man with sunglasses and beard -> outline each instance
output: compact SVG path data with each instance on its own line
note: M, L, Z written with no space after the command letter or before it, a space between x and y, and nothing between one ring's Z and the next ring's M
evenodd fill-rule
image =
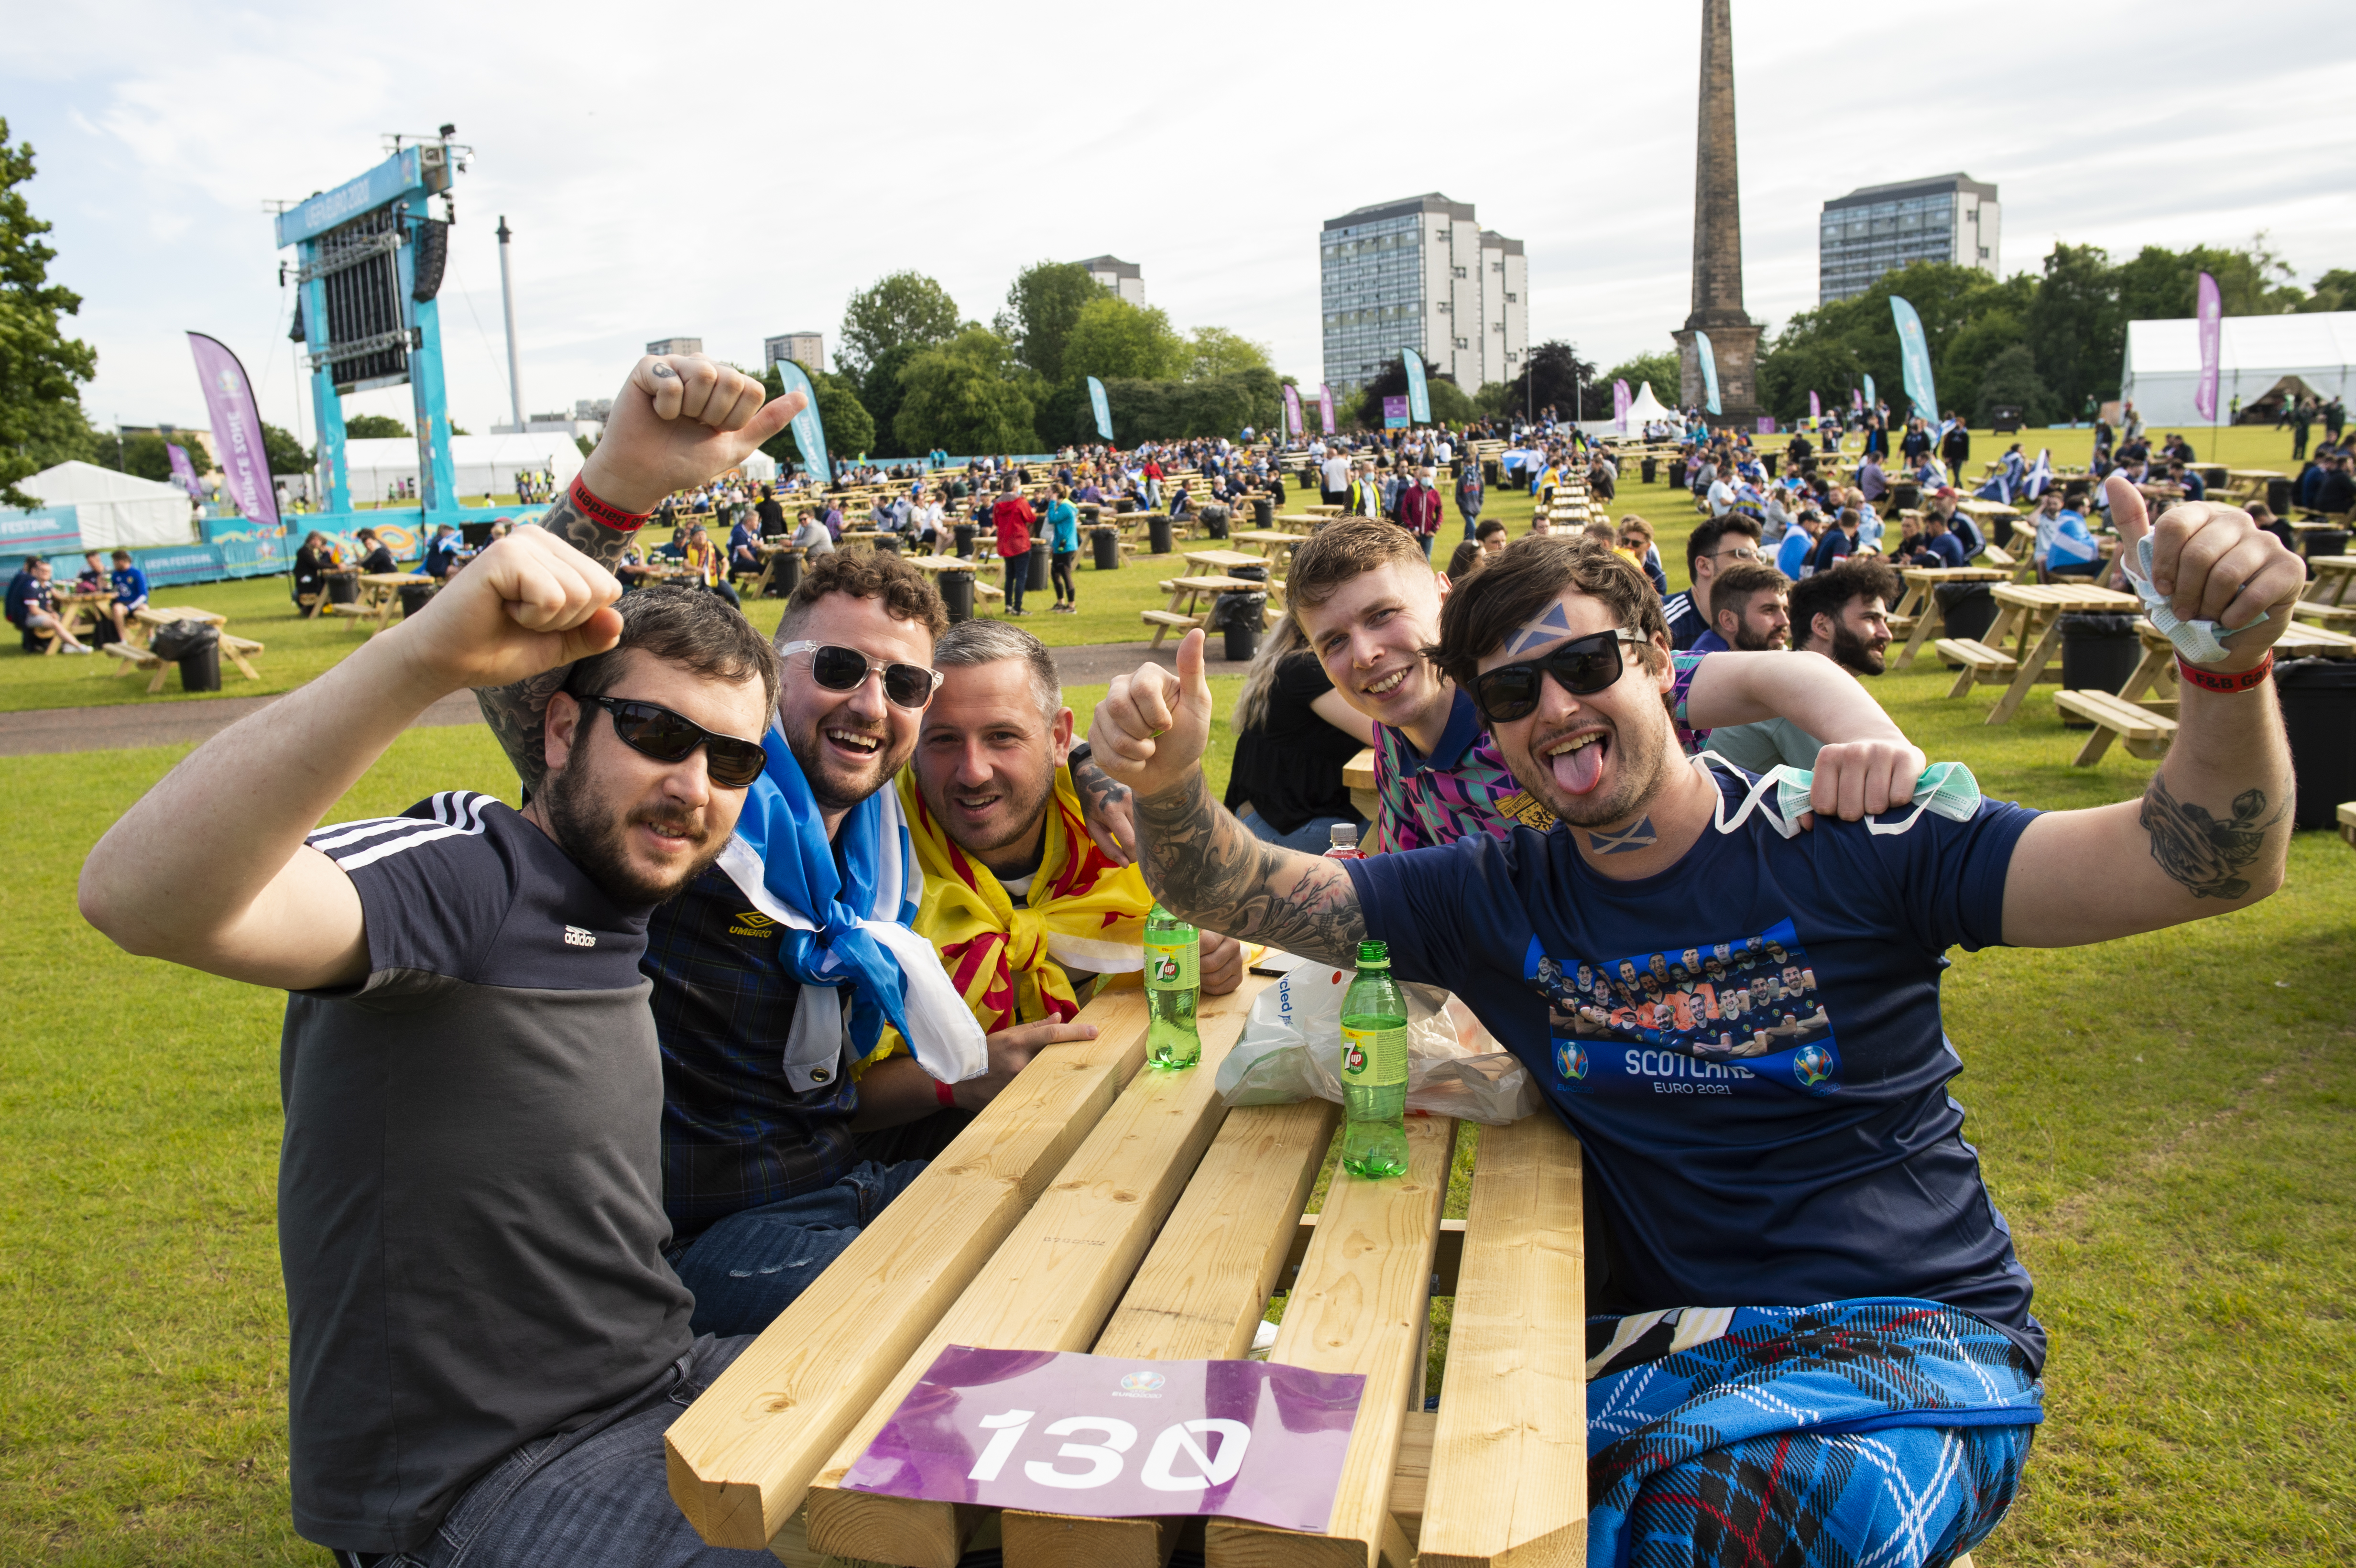
M2176 740L2141 801L2040 814L1949 787L1914 806L1912 773L1866 780L1860 805L1881 821L1807 823L1740 774L1679 760L1665 700L1673 683L1666 627L1633 567L1581 541L1521 540L1450 598L1434 656L1480 703L1504 755L1559 821L1559 829L1340 863L1290 853L1258 840L1213 802L1199 768L1213 708L1197 646L1113 685L1091 730L1097 757L1134 789L1149 884L1175 913L1330 964L1347 965L1362 937L1387 941L1394 975L1452 987L1531 1071L1555 1112L1580 1138L1603 1234L1590 1237L1590 1554L1681 1561L1858 1562L1904 1540L1912 1561L1945 1562L1987 1536L2015 1495L2040 1407L2045 1332L1947 1088L1962 1061L1942 1030L1939 984L1950 946L2069 946L2164 928L2251 905L2282 884L2292 824L2290 756L2268 681L2272 648L2305 581L2301 562L2239 510L2193 502L2150 524L2133 486L2107 482L2127 562L2151 539L2147 602L2169 610L2183 689ZM1734 1061L1674 1033L1552 1022L1540 976L1611 968L1624 955L1764 950L1808 992ZM1820 770L1812 804L1835 805Z
M777 686L775 655L738 613L712 596L673 588L620 596L612 575L551 533L529 528L494 543L420 613L370 640L325 674L202 745L109 828L82 869L80 904L91 923L129 951L289 993L279 1067L285 1115L278 1206L290 1330L290 1468L295 1528L348 1568L381 1563L754 1564L766 1555L706 1548L668 1499L662 1432L748 1341L696 1335L691 1296L663 1258L671 1234L661 1195L662 1070L640 962L650 911L708 867L731 839ZM522 812L468 790L442 791L401 815L317 825L410 724L441 696L570 667L565 687L546 699L538 786Z
M939 678L931 667L933 640L948 624L931 582L895 554L841 550L814 560L783 610L776 642L782 670L766 762L723 856L653 913L643 959L664 1066L663 1195L675 1233L668 1256L694 1296L697 1332L735 1334L763 1329L1042 1048L1094 1037L1093 1026L1051 1019L984 1035L913 923L918 889L892 780L908 760ZM800 407L797 396L766 403L761 382L698 356L644 358L622 390L597 451L543 522L596 560L614 560L662 496L724 471ZM541 711L563 677L554 673L477 696L529 791L539 789ZM1075 779L1099 845L1115 850L1127 826L1124 792L1092 767ZM868 1064L890 1028L915 1050Z

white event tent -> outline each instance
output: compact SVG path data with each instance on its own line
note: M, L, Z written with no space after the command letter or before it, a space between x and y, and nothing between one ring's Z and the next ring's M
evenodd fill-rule
M505 434L453 436L451 445L458 496L514 493L516 474L551 472L560 491L582 467L582 454L570 435L556 431ZM396 482L407 481L412 489L418 475L418 446L413 437L350 440L345 444L348 477L353 502L384 502Z
M1682 427L1682 417L1659 402L1647 380L1641 383L1628 411L1626 439L1641 440L1645 423L1655 421L1666 421ZM1616 420L1580 421L1580 429L1590 437L1617 436L1621 431Z
M2350 395L2350 366L2356 361L2356 312L2225 317L2221 324L2217 422L2227 422L2237 392L2244 406L2254 404L2285 378L2295 377L2326 399ZM2181 427L2205 424L2193 405L2202 367L2196 318L2129 321L2120 396L2133 401L2148 427Z
M84 549L189 544L193 539L193 501L179 485L155 482L79 461L68 461L18 481L18 488L48 507L74 507Z

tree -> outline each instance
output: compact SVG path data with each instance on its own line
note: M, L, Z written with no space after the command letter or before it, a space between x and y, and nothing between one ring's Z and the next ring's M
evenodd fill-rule
M1601 373L1598 379L1603 386L1607 400L1612 381L1623 379L1628 383L1632 399L1639 395L1643 387L1648 383L1654 388L1655 399L1661 399L1664 389L1669 394L1664 401L1674 402L1681 373L1676 355L1669 350L1634 356ZM1610 417L1607 401L1606 412L1596 417Z
M873 455L895 458L911 454L896 436L896 418L905 396L904 371L927 347L905 342L884 350L867 368L858 383L858 396L874 432Z
M345 422L345 436L349 440L409 438L412 434L410 428L392 417L376 414L361 414L348 417Z
M1534 413L1551 406L1561 416L1573 416L1575 387L1583 389L1594 386L1599 381L1595 366L1580 358L1572 345L1558 339L1543 343L1529 351L1523 371L1508 383L1509 392L1502 405L1508 413ZM1608 382L1603 389L1603 408L1607 416L1610 409Z
M2117 390L2124 355L2125 318L2120 309L2115 275L2105 252L2096 246L2057 244L2042 262L2042 276L2025 314L2026 336L2035 357L2037 368L2061 416L2077 420L2089 403L2107 400Z
M273 475L296 475L309 473L314 467L314 456L293 434L280 427L265 422L262 426L263 443L269 470Z
M875 424L849 379L806 368L831 461L837 461L867 453L875 444ZM802 460L790 425L763 444L761 450L781 464L798 464ZM762 378L770 400L784 395L783 377L773 364Z
M2008 405L2019 410L2024 423L2036 426L2053 422L2055 412L2050 390L2037 370L2034 353L2026 343L2016 342L1997 354L1988 363L1979 379L1977 401L1972 423L1985 429L1993 424L1993 409Z
M1230 375L1255 368L1270 368L1268 347L1222 327L1207 326L1195 329L1189 344L1191 362L1185 375L1193 380Z
M887 351L905 346L920 348L947 341L958 331L958 314L953 301L939 283L913 270L886 274L868 289L853 294L848 301L841 330L838 361L841 368L866 382L868 372Z
M1062 380L1066 344L1085 305L1107 292L1080 264L1041 261L1020 273L1009 289L1006 305L994 321L995 330L1012 344L1016 358L1049 383Z
M33 217L20 188L36 172L31 144L7 144L7 122L0 118L0 504L27 507L36 503L15 486L17 480L62 461L94 457L96 442L80 406L78 388L95 375L96 354L90 345L63 336L59 317L78 314L81 296L48 281L47 267L57 252L37 239L52 226Z
M899 445L912 453L939 448L958 454L997 454L1035 450L1034 406L1018 381L1012 346L999 333L970 324L950 342L919 351L900 374L903 397L894 425Z
M181 444L195 473L201 475L214 467L202 442L192 439L178 441L154 431L144 431L121 437L118 446L119 470L152 481L169 483L175 478L166 444Z
M1190 366L1190 349L1161 309L1137 306L1107 291L1083 306L1064 347L1064 372L1068 380L1094 375L1100 379L1171 379L1183 376Z
M2319 277L2307 301L2297 307L2301 312L2335 312L2356 309L2356 271L2346 269L2331 269Z
M1344 418L1353 418L1369 428L1380 429L1384 421L1383 400L1408 394L1404 356L1396 357L1361 388L1358 401L1354 410L1344 411ZM1427 371L1426 385L1432 423L1455 425L1468 421L1481 411L1471 398L1450 378Z

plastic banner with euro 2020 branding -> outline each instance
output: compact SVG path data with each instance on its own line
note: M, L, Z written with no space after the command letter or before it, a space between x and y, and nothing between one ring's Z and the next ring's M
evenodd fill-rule
M1092 375L1086 379L1098 432L1106 443L1110 443L1114 438L1113 425L1105 389L1101 381Z
M1331 436L1336 432L1336 421L1334 395L1330 385L1321 383L1319 390L1319 407L1323 435Z
M2222 336L2222 296L2219 284L2212 275L2204 271L2198 273L2196 311L2201 367L2194 395L2195 408L2201 418L2213 425L2216 420L2220 382Z
M1427 424L1432 421L1425 365L1420 356L1411 348L1401 351L1407 382L1409 417L1416 424Z
M202 488L186 449L178 444L166 443L166 451L174 482L186 491L192 500L202 500Z
M841 1479L848 1489L910 1499L1100 1518L1215 1515L1297 1531L1322 1532L1327 1528L1365 1379L1249 1360L1140 1360L1065 1352L989 1349L946 1347Z
M1907 397L1913 405L1912 412L1933 422L1938 419L1937 400L1926 336L1917 310L1904 298L1893 295L1889 298L1901 348L1902 381Z
M1823 417L1821 400L1817 392L1812 389L1808 395L1809 408L1809 418L1813 423L1820 423Z
M1297 437L1303 432L1304 421L1298 387L1289 382L1282 387L1282 392L1287 434Z
M1713 415L1722 413L1719 379L1712 345L1706 332L1695 331L1693 338L1704 386L1706 411Z
M823 427L813 386L804 368L791 359L781 359L774 366L780 377L783 396L799 392L805 400L805 406L788 423L804 464L823 485L831 483L831 470Z
M273 530L281 522L260 418L247 374L232 350L209 336L193 332L187 335L209 414L216 452L221 464L225 489L245 517Z
M1623 435L1629 432L1629 413L1633 400L1625 379L1616 379L1613 384L1614 427L1617 432Z
M1874 378L1869 372L1863 375L1862 407L1870 410L1878 410L1879 405Z

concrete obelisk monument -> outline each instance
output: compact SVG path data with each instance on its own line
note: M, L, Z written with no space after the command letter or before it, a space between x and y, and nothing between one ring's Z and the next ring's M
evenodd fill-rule
M1694 333L1705 333L1714 350L1722 411L1715 422L1750 426L1758 412L1755 364L1759 330L1743 308L1739 190L1730 0L1703 0L1691 312L1682 329L1673 334L1679 351L1681 407L1703 407L1706 395Z

